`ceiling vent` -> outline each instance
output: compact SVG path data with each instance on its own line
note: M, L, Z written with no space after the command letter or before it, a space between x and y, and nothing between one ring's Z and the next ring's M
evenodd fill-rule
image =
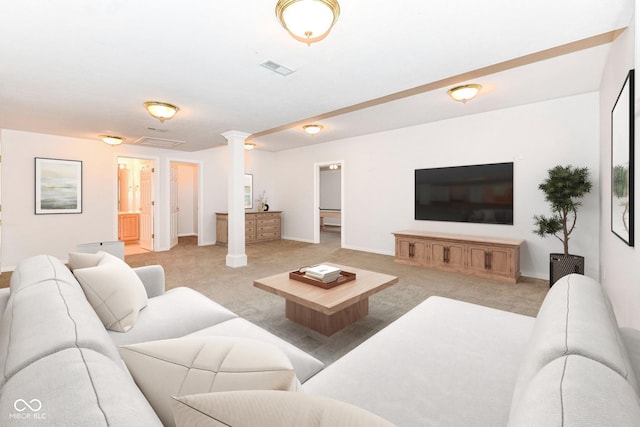
M269 60L259 64L263 67L283 76L287 76L295 71L291 69L282 65L276 63L272 61Z
M166 139L150 137L142 137L135 141L135 144L147 146L151 146L161 148L173 148L177 146L181 145L185 143L185 141L182 141Z

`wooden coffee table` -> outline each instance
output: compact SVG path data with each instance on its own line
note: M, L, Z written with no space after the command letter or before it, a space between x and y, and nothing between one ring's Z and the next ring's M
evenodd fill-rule
M398 282L398 278L394 276L331 263L323 262L349 272L356 274L356 279L329 289L325 289L298 281L289 278L289 272L279 274L253 281L255 287L285 298L286 302L285 314L287 318L319 332L324 335L329 336L362 318L368 314L368 297Z

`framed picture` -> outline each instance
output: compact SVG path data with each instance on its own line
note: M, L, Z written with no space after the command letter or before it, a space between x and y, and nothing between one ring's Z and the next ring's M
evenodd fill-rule
M253 208L253 176L250 174L244 174L244 208L249 209Z
M611 113L611 231L629 246L634 246L634 70L630 70L625 80Z
M35 214L55 214L82 213L82 162L73 160L64 160L44 158L35 158Z

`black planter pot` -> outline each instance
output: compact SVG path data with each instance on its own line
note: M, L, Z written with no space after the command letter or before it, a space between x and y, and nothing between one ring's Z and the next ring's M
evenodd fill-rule
M561 253L550 253L550 288L560 278L569 274L575 273L584 275L584 257L575 255L565 255Z

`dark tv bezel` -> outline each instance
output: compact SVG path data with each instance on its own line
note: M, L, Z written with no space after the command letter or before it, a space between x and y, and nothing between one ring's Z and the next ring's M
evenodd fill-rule
M450 222L476 224L503 225L513 225L514 217L514 169L514 162L499 162L495 163L479 164L469 165L451 166L414 169L414 219L417 221L427 221ZM419 208L417 191L418 183L418 175L420 171L452 170L482 167L497 167L495 166L510 165L512 194L510 208L505 209L506 213L497 217L505 216L505 220L488 221L481 219L477 220L469 219L460 219L460 217L450 218L442 218L433 216L429 217L424 217L424 213L418 218ZM498 212L495 208L490 209Z

